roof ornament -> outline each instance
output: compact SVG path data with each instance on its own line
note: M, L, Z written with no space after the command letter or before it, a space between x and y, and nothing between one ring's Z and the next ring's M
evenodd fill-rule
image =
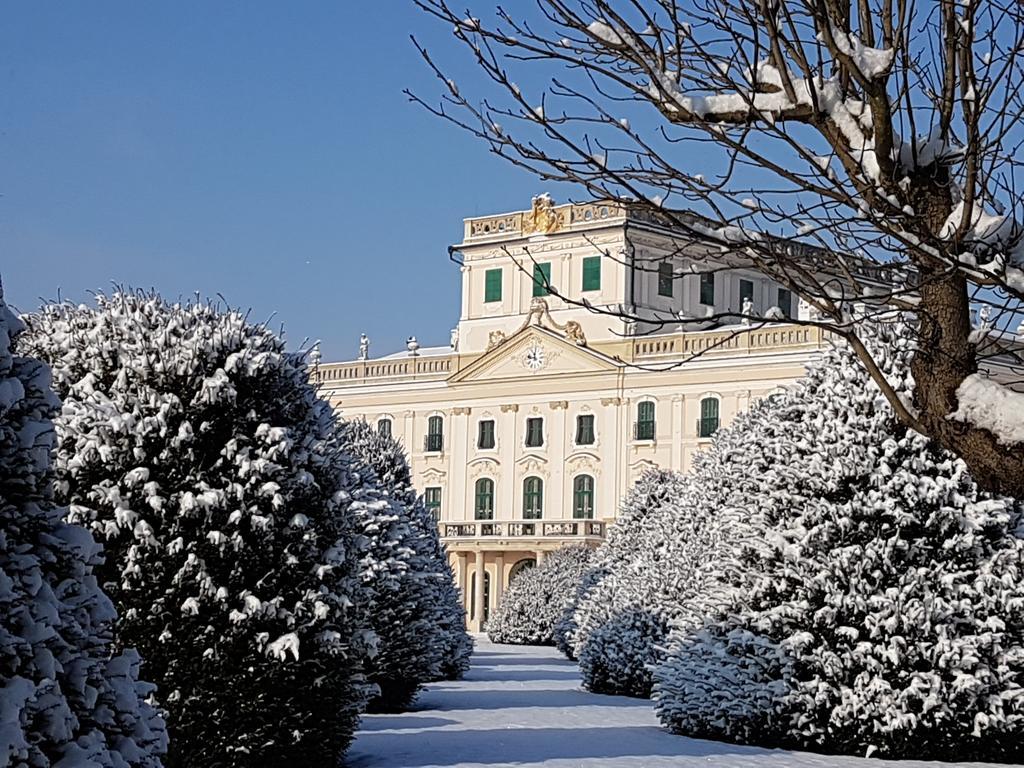
M522 227L523 234L550 234L560 229L564 225L562 213L557 210L553 199L549 194L545 193L531 198L531 211L523 214Z
M369 338L365 333L361 333L359 343L359 353L358 360L364 361L368 359L369 353L369 346L370 342Z
M410 356L414 357L419 355L420 346L415 336L410 336L407 340L406 346Z

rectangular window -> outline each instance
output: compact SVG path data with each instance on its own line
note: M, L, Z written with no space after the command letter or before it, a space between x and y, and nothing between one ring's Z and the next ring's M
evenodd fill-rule
M594 414L582 414L577 416L575 444L580 445L591 445L595 442L594 421Z
M443 417L434 415L428 419L428 432L425 439L425 445L424 450L428 452L439 452L443 450Z
M655 439L656 426L655 425L655 404L650 401L645 401L638 404L637 413L637 421L635 427L635 440L651 440Z
M442 487L427 487L424 492L424 502L427 509L430 513L433 520L436 522L440 520L441 499Z
M502 269L498 268L485 270L485 293L484 302L496 302L502 300Z
M543 481L538 477L527 477L524 482L523 509L523 519L542 519L543 497Z
M581 475L576 477L573 484L573 517L579 519L592 519L594 516L594 482L592 477L588 475Z
M601 289L601 256L592 256L583 258L582 291L596 291Z
M753 303L754 289L754 283L749 280L741 279L739 284L740 302L740 309L741 311L746 301Z
M385 437L392 437L392 421L388 418L381 418L377 423L377 429L379 434Z
M671 263L667 262L660 262L658 272L658 296L672 297L674 293L673 267Z
M550 286L551 265L549 261L544 263L539 263L534 265L533 276L533 290L532 295L535 297L548 295L550 292L546 286Z
M778 305L783 314L787 318L793 318L792 303L792 294L790 290L783 288L779 288L778 293Z
M541 447L543 444L543 419L539 417L527 419L526 428L526 447Z
M495 446L494 420L480 420L478 428L478 449L493 449Z
M701 417L698 421L698 436L701 438L708 438L713 436L718 429L720 423L719 400L713 397L709 397L701 400L700 407Z
M714 273L702 273L700 276L699 293L699 300L702 305L711 306L715 306L715 277Z

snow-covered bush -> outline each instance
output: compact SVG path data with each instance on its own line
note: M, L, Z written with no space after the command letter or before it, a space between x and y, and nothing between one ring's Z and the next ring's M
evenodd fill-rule
M587 602L591 593L608 574L607 568L599 565L592 565L584 574L571 600L566 604L555 626L553 633L553 642L557 649L570 660L576 661L575 640L579 627L577 620L577 611L580 606ZM591 563L597 563L602 552L603 545L595 551Z
M713 597L700 608L708 623L677 621L668 656L655 672L655 699L659 717L672 729L688 735L843 752L952 759L1020 759L1024 754L1024 536L1021 503L980 492L959 460L937 448L920 435L897 426L885 400L848 348L838 347L824 355L805 380L768 408L789 425L772 443L740 424L738 434L771 450L771 464L755 469L734 463L702 467L741 484L756 480L745 502L734 493L717 524L740 532L715 569L705 591ZM912 387L907 362L912 352L898 323L876 326L872 352L897 392L909 393Z
M686 476L670 471L656 470L645 473L623 499L620 516L610 530L608 539L596 553L594 570L585 578L591 583L579 593L570 619L564 619L560 626L572 625L568 634L571 653L579 658L583 684L594 692L646 696L650 693L650 666L657 659L668 621L679 612L679 597L685 595L690 572L702 562L709 545L699 534L705 518L703 508L688 502L692 496Z
M362 559L363 578L369 594L369 621L378 638L378 650L369 667L369 679L379 687L379 693L370 703L371 710L398 711L408 707L423 683L445 677L448 669L465 669L472 649L453 576L436 525L412 485L408 462L403 449L392 437L383 435L361 419L344 423L341 437L347 449L372 475L372 479L392 502L388 507L368 507L358 519L358 530L368 543Z
M122 292L97 298L95 306L49 305L28 320L27 347L53 365L55 386L65 402L57 423L58 498L71 506L69 518L89 529L106 544L106 563L97 570L122 613L117 626L119 643L140 648L166 708L172 746L166 763L172 766L287 766L337 763L348 746L367 692L361 666L373 640L357 611L364 602L353 522L368 507L389 504L354 471L353 461L342 450L332 409L315 394L302 356L285 352L283 339L239 313L204 303L170 304L157 296Z
M147 699L154 687L138 681L140 660L136 651L113 652L111 627L116 615L111 601L101 590L93 571L101 560L101 548L84 528L64 521L65 510L54 504L51 455L56 442L52 419L61 405L51 389L50 371L45 364L23 353L19 337L24 325L9 311L0 294L0 765L33 768L56 766L93 766L105 768L159 768L167 743L165 724Z
M499 605L487 623L486 631L492 641L498 643L542 645L553 645L555 626L574 595L592 560L593 550L583 546L573 545L550 552L538 566L522 570L511 582Z
M596 693L624 695L645 698L650 697L652 682L651 669L661 658L660 648L664 643L669 630L664 617L655 612L632 606L620 611L592 631L583 644L579 660L579 668L585 687Z

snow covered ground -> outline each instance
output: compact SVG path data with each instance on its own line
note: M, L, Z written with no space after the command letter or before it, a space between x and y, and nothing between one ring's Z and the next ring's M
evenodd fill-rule
M424 768L435 766L458 768L516 766L520 768L543 765L552 768L658 767L689 768L876 768L969 765L962 764L867 760L752 748L673 736L660 728L648 701L591 694L581 689L577 669L553 648L495 645L479 635L471 669L463 681L431 684L412 712L400 715L367 715L349 754L349 768Z

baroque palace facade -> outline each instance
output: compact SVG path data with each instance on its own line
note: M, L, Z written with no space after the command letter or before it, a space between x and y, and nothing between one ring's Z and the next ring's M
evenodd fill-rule
M823 345L821 330L785 321L805 311L786 290L754 271L725 265L712 271L702 256L698 273L686 257L701 246L643 213L613 202L558 205L542 195L534 200L531 210L465 220L462 242L451 249L461 255L462 293L460 320L448 347L420 349L413 338L403 352L372 359L364 336L357 361L317 364L316 377L342 418L364 418L400 439L409 453L414 480L439 522L464 598L470 629L480 630L516 571L540 562L547 552L570 543L600 544L626 490L649 467L685 470L714 433L754 400L800 377L810 356ZM742 311L749 315L769 312L779 323L709 327L700 319L713 312ZM548 286L571 300L586 300L591 309L551 296ZM635 319L628 321L614 314L621 307ZM672 317L670 327L656 322Z

